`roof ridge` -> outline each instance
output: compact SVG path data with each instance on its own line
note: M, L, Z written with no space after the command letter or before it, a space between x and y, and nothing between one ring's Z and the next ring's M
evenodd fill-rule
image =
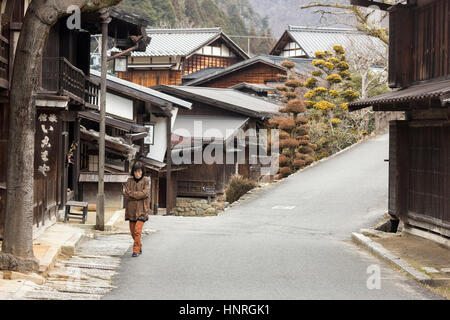
M218 27L216 28L177 28L173 29L169 28L148 28L146 29L147 33L222 33L222 28Z
M351 28L331 27L315 27L301 26L297 26L289 25L288 27L288 31L304 31L325 32L337 32L346 33L350 32L357 33L362 33L362 32L356 29Z

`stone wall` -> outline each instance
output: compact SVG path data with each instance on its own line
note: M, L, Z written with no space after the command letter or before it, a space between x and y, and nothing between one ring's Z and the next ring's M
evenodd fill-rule
M177 206L175 210L177 216L185 216L189 217L202 216L212 216L216 215L224 210L225 204L223 201L213 200L209 205L208 200L195 198L177 198Z

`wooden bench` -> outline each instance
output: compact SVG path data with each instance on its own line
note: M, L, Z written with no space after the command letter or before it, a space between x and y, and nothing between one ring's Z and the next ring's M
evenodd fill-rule
M72 219L81 220L83 225L87 222L86 221L88 210L88 202L83 202L69 201L66 203L65 216L64 223L68 222L72 217ZM72 207L79 207L83 208L83 213L72 213L71 210Z

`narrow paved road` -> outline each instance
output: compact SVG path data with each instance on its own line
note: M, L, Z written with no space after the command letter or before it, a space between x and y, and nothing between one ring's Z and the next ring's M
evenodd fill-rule
M387 207L388 164L383 160L388 158L388 136L385 135L365 142L329 160L295 175L278 184L259 192L255 197L229 210L223 216L206 218L152 217L147 226L159 231L144 240L144 255L138 258L125 257L115 281L118 289L112 291L105 299L321 299L427 299L436 297L414 282L351 243L350 235L361 228L371 226L381 218ZM367 270L370 265L380 265L382 278L380 290L369 290L366 285L368 277Z

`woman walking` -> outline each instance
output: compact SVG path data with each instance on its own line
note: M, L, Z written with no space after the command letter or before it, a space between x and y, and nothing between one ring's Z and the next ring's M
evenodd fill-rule
M143 167L141 163L137 163L133 166L132 173L132 177L127 180L124 195L127 200L126 213L126 221L129 221L131 235L134 241L133 252L132 257L138 257L142 252L142 244L141 239L143 227L149 216L150 210L150 180L148 177L144 177L143 172Z

